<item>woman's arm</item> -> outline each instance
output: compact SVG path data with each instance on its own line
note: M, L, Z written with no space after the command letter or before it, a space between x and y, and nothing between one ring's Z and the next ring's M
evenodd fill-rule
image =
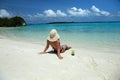
M49 47L49 41L47 39L47 43L45 48L43 52L40 52L40 54L42 54L46 52Z
M61 47L60 46L60 40L57 40L57 55L59 59L63 59L63 58L60 54Z

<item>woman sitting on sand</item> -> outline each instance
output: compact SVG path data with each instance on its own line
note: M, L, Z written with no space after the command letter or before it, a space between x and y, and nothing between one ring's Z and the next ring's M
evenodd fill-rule
M63 53L67 50L71 48L72 47L70 47L66 45L64 45L60 46L60 37L56 30L57 29L52 29L50 32L50 34L47 39L47 43L45 48L43 52L40 52L40 54L42 54L46 52L49 47L50 44L51 46L54 50L54 52L57 52L57 55L59 59L63 59L63 58L60 53Z

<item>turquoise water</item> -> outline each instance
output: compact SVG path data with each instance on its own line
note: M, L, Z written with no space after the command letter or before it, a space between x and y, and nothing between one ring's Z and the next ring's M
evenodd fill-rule
M25 27L21 27L13 28L15 27L9 28L1 28L0 31L0 35L6 36L6 37L18 40L31 42L32 43L38 44L45 45L47 36L49 35L49 31L54 28L57 29L60 36L61 44L66 44L70 45L75 48L81 48L85 49L94 50L110 52L120 53L120 22L115 22L117 23L82 23L64 24L45 24L29 25Z

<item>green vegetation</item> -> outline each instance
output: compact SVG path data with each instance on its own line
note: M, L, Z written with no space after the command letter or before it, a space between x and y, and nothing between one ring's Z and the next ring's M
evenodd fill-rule
M0 27L11 27L24 26L26 25L26 23L24 19L18 16L10 18L0 18Z

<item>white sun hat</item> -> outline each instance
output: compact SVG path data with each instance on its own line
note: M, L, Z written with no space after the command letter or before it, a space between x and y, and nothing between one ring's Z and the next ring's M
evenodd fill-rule
M58 34L56 29L52 29L50 32L50 33L47 39L48 40L52 42L56 41L60 38L59 34Z

